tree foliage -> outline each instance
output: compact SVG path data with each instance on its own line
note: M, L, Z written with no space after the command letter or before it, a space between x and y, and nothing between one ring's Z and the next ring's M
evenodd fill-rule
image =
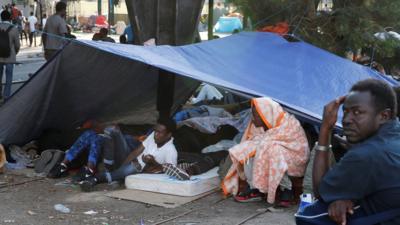
M386 28L391 27L395 31L400 32L400 1L396 0L333 0L333 6L331 11L316 11L320 0L230 0L230 2L236 4L243 13L248 15L256 26L255 28L274 24L281 21L287 21L290 26L290 32L303 40L340 55L344 54L346 50L353 50L369 48L373 47L374 53L382 57L390 57L395 55L395 51L400 47L399 41L390 38L385 41L380 41L373 35L378 32L384 32Z

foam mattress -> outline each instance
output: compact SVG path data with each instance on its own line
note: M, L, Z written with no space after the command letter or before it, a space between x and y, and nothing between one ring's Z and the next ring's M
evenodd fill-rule
M217 172L219 167L215 167L207 172L196 176L192 176L190 180L186 181L180 181L170 177L165 174L138 174L127 176L125 179L125 184L128 189L140 190L168 194L180 196L195 196L212 190L220 186L220 179Z

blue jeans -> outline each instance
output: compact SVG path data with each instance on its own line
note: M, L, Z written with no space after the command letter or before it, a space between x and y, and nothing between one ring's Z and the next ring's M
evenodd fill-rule
M3 72L5 66L6 82L3 95L4 99L8 99L11 95L11 87L13 79L13 72L14 64L10 63L0 63L0 83L1 81L0 90L0 97L1 95L2 84Z
M111 127L107 127L104 131L103 157L103 161L106 166L106 170L112 170L116 169L120 167L131 152L138 147L141 143L133 138L133 137L129 135L125 135L117 128Z
M122 180L127 176L134 174L140 173L141 171L141 169L137 166L131 162L130 163L122 165L117 169L111 172L106 172L103 174L98 176L100 177L99 182L100 183L106 181L109 183L110 183L113 181L117 181ZM105 180L102 179L106 178L105 179Z
M86 149L89 150L88 162L94 165L96 165L101 153L103 141L103 137L99 135L95 132L92 130L87 130L82 134L66 153L66 159L70 162L76 158L82 151Z

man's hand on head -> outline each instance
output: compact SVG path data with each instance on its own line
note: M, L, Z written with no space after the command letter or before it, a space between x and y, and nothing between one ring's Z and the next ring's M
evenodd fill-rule
M330 218L338 224L341 225L346 225L347 223L347 214L353 215L352 214L354 213L353 209L354 203L350 200L338 200L329 204L328 213Z
M323 113L323 119L322 123L321 128L322 129L332 130L335 125L337 121L338 110L339 110L340 105L344 103L346 96L342 96L338 98L325 105Z

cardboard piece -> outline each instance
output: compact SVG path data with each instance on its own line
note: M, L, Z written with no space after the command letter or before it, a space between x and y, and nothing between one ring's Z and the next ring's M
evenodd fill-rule
M201 198L213 193L217 191L217 189L195 196L189 197L178 196L158 193L145 191L128 189L113 191L105 194L106 196L114 198L127 200L139 202L153 205L160 206L166 208L175 208L179 206L183 205Z

